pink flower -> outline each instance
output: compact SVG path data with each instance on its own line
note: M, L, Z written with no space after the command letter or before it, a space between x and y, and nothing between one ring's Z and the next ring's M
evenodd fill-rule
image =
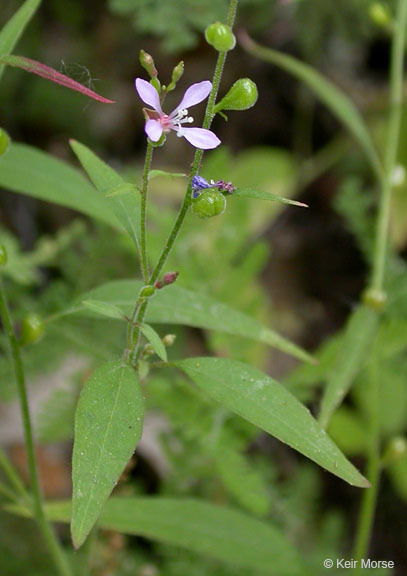
M159 141L163 133L168 133L173 129L179 137L183 137L194 146L201 149L211 149L215 148L220 144L220 140L212 131L201 128L189 128L183 126L193 122L193 118L188 116L188 108L201 102L207 98L212 88L212 84L208 81L204 81L194 84L187 89L179 105L168 115L163 112L161 107L159 95L156 89L148 82L138 77L135 82L136 89L140 97L145 103L153 108L153 110L146 109L148 119L145 125L145 131L149 139L153 142Z

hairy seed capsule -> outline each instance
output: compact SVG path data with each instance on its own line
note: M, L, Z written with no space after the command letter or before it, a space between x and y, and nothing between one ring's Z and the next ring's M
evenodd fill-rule
M24 318L22 322L21 329L21 333L20 342L23 346L35 343L43 336L45 329L44 323L39 315L35 313L28 313Z
M217 190L209 190L203 193L197 198L193 201L192 206L192 212L197 216L204 219L210 218L221 214L224 212L226 205L226 200L223 194Z
M258 98L258 92L256 84L248 78L244 78L236 81L232 86L228 92L215 107L214 112L218 112L222 110L240 110L238 111L246 110L254 106Z
M365 305L379 312L384 308L387 298L386 292L372 288L368 288L362 295L362 300Z
M218 51L223 52L230 51L235 47L236 43L236 39L230 27L220 22L215 22L207 27L205 31L205 35L206 41Z

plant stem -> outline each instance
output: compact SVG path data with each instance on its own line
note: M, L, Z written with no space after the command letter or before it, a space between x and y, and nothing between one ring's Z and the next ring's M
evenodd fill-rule
M394 33L392 47L390 89L390 112L385 159L385 169L380 200L377 228L376 244L371 286L374 290L383 291L387 243L390 217L392 182L393 175L397 160L400 132L402 108L404 58L407 22L407 1L399 0L397 14L394 24Z
M15 491L15 493L25 498L27 495L24 485L16 471L5 454L1 448L0 451L0 466L3 470L9 480Z
M203 157L204 151L198 148L195 153L191 170L188 181L186 193L182 205L175 223L157 264L150 279L150 283L154 283L158 278L161 271L168 257L177 238L185 219L187 213L192 201L192 178L197 174ZM208 130L214 117L213 112L220 83L227 54L227 52L219 52L212 83L212 89L209 96L202 127ZM232 28L235 20L238 4L238 0L231 0L229 7L226 23Z
M396 165L400 134L403 88L404 57L407 21L407 0L399 0L392 45L390 89L390 111L384 173L379 207L375 254L373 265L371 288L380 292L383 290L390 214L393 172ZM372 487L364 492L360 512L354 550L354 558L359 560L367 556L373 526L381 472L380 461L380 385L375 362L373 360L370 378L371 384L370 442L368 453L367 475ZM373 353L373 359L378 357Z
M8 338L12 356L20 404L25 440L26 449L33 500L34 515L55 564L57 571L60 576L71 576L71 571L61 548L51 526L48 522L45 515L40 485L33 439L33 434L29 410L23 365L19 345L12 324L2 283L0 282L0 314L6 334Z
M357 531L354 548L353 558L360 560L367 557L374 520L381 472L380 457L380 390L379 377L377 373L377 361L372 361L370 371L370 394L371 402L369 434L368 461L367 471L366 475L371 484L370 488L364 491L362 499ZM372 356L377 359L377 355Z
M192 180L198 171L203 157L204 151L198 148L195 153L184 199L176 220L154 270L148 281L148 284L154 284L157 280L174 245L183 224L192 200ZM127 361L131 360L133 367L138 361L140 354L139 346L140 342L140 329L139 325L143 322L148 305L148 299L141 298L139 297L134 308L127 335L127 349L125 355ZM202 127L208 130L214 117L214 108L226 58L228 52L219 52L212 82L212 89L209 96ZM229 6L226 23L232 28L235 20L238 4L238 0L231 0Z
M148 139L143 172L143 181L141 193L141 222L140 227L141 241L141 265L143 278L145 283L148 283L149 274L147 252L146 229L146 212L147 202L148 182L148 178L151 165L154 147L153 146Z

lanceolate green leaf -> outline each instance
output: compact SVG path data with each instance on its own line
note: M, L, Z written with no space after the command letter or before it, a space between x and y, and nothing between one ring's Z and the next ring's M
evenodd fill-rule
M176 285L173 285L157 292L151 299L147 312L146 321L150 323L179 324L228 333L255 340L271 346L302 360L313 361L312 357L299 347L253 318L230 307L209 296L187 290ZM105 284L93 290L82 296L81 300L96 300L113 304L121 309L125 315L130 315L138 294L143 285L140 281L124 280ZM81 312L80 303L79 308L75 308L76 312Z
M154 169L149 171L148 179L151 180L158 177L168 178L172 180L174 179L187 177L188 176L184 173L176 173L164 171L162 170Z
M75 436L73 454L73 470L72 474L73 486L71 530L74 546L78 547L83 543L98 518L103 506L136 448L142 432L143 404L142 392L137 379L136 372L130 367L119 362L110 362L97 369L88 380L81 394L76 411L75 424Z
M159 335L150 325L143 323L141 326L141 330L146 339L147 339L158 356L165 362L167 362L167 354L166 349Z
M327 383L321 403L321 408L319 416L319 421L322 427L326 428L332 415L335 410L341 403L351 387L355 378L366 360L379 326L379 318L377 312L366 306L360 305L349 319L343 341L340 349L330 377Z
M293 57L265 47L259 46L247 36L241 36L242 43L249 52L260 59L275 65L291 74L310 88L314 93L331 111L353 135L365 152L373 168L380 178L382 174L381 164L369 133L363 120L357 109L345 93L338 88L313 68Z
M311 412L280 384L255 368L243 363L223 358L193 358L176 362L175 365L187 374L203 392L209 395L221 404L290 446L332 473L352 485L363 487L369 486L368 482L346 458L310 413Z
M150 539L196 552L243 568L255 570L268 575L277 574L281 576L299 576L305 573L297 552L278 528L271 523L260 521L244 513L222 506L216 506L192 499L148 497L140 498L118 498L112 497L106 504L100 517L99 525L103 528ZM47 504L46 511L50 520L68 523L70 514L70 502L56 502ZM15 513L24 515L28 512L15 508L11 508Z
M0 32L0 56L6 56L12 52L20 37L41 3L41 0L27 0L6 24ZM5 66L0 64L0 79L1 79Z
M120 175L104 162L95 155L89 148L78 142L71 140L71 147L98 191L104 196L108 195L111 208L125 231L126 231L137 247L139 246L140 209L140 197L138 193L118 194L110 196L111 191L127 185Z
M308 207L308 205L301 202L282 197L271 193L252 189L248 188L236 188L233 192L231 196L234 197L243 197L271 201L275 201L280 203L293 205L301 207Z
M83 306L91 311L103 316L121 320L125 320L124 316L120 309L114 305L109 303L103 302L96 300L85 300L81 302Z
M61 160L55 158L48 154L30 146L13 142L6 154L0 157L0 186L18 193L26 194L35 198L58 204L78 211L86 215L108 224L118 229L120 226L112 212L110 202L101 196L80 172Z

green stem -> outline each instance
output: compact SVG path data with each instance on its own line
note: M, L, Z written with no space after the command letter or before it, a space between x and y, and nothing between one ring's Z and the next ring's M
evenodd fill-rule
M399 142L402 110L404 58L407 22L407 1L399 0L392 45L390 81L390 111L383 181L379 207L375 254L373 265L371 288L380 292L383 290L391 203L392 183L393 172L396 165ZM373 527L381 473L380 458L380 387L376 363L372 361L370 378L371 384L371 403L369 445L368 453L367 476L371 484L371 488L365 491L363 496L358 524L353 557L359 561L367 556ZM373 353L373 359L378 357Z
M34 512L35 518L54 561L55 565L60 576L71 576L71 571L56 537L45 515L40 485L34 446L32 429L25 380L23 365L19 345L13 328L3 287L0 280L0 314L6 334L8 338L13 361L16 381L19 397L24 433L30 479L32 490Z
M151 285L157 281L161 272L179 234L192 201L192 179L198 172L204 153L202 149L197 149L195 153L184 199L178 215L171 232L159 258L158 262L148 282ZM136 364L140 355L140 330L139 326L143 322L148 305L148 299L142 299L139 297L134 308L127 334L127 348L125 356L127 361L131 360L132 365ZM208 130L214 117L214 108L226 58L228 52L219 52L212 83L212 89L209 96L202 127ZM238 0L231 0L229 7L226 23L232 28L235 20L238 4Z
M374 290L383 291L387 244L390 216L392 185L392 179L397 160L400 132L402 108L404 58L407 22L407 1L399 0L397 16L396 15L392 48L390 88L390 114L386 148L385 169L380 200L376 240L376 245L371 286Z
M353 557L359 561L363 558L367 557L369 549L369 544L372 532L375 514L381 472L380 453L380 389L379 378L377 372L377 363L372 361L370 372L370 390L371 404L369 432L368 463L366 476L371 484L371 487L363 492L362 500L355 543Z
M13 501L17 500L16 499L16 495L14 491L10 488L1 482L0 483L0 494Z
M25 498L27 495L24 485L20 478L18 474L1 448L0 450L0 466L9 480L10 484L14 487L15 493Z
M154 148L148 140L143 172L143 180L141 194L141 230L140 228L141 236L141 265L144 282L147 283L149 275L147 252L146 229L146 212L147 202L148 182L148 178L152 160L153 152Z
M189 177L186 193L183 202L175 223L157 264L150 279L151 284L157 280L178 236L192 201L192 178L197 174L203 157L204 151L200 149L197 149L194 156L192 167ZM202 127L208 130L214 117L214 109L217 95L227 55L227 52L219 52L212 83L212 89L209 96ZM231 0L229 7L226 23L232 28L235 20L238 4L238 0Z

